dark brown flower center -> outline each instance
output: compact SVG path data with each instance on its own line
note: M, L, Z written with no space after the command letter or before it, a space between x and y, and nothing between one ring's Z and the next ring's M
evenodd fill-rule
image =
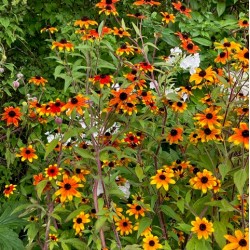
M139 13L135 13L136 18L137 17L140 17L142 15Z
M239 242L239 245L243 247L243 246L247 246L247 241L245 239L241 239Z
M145 62L144 61L143 66L148 66L148 64L149 63Z
M199 135L195 133L194 133L193 136L193 138L195 138Z
M129 139L132 141L135 139L134 136L130 136Z
M143 91L141 95L144 97L148 96L147 95L147 92Z
M154 240L150 240L149 242L149 246L154 246L155 244Z
M113 3L112 0L106 0L106 4L112 4Z
M138 205L135 207L136 211L140 211L141 210L141 206Z
M245 25L249 24L248 23L247 19L246 21L245 19L242 23Z
M249 59L249 52L247 52L244 54L244 58Z
M134 107L134 104L130 103L127 103L127 106L130 108Z
M77 173L75 174L80 174L81 173L81 169L77 168L75 172Z
M186 9L186 7L182 5L180 8L181 11L185 11Z
M61 103L60 102L56 102L55 105L56 107L60 107Z
M77 218L76 222L79 224L83 223L82 222L82 219L81 218Z
M199 169L198 168L194 168L193 171L194 175L195 174L199 172Z
M93 209L92 208L91 213L95 214L97 212L95 211L97 210Z
M122 223L123 227L127 227L128 225L128 223L126 222L124 222Z
M123 30L119 30L118 32L119 34L123 34Z
M123 49L127 49L127 45L125 44L121 44L123 45L119 48Z
M53 169L51 169L48 171L52 174L55 173L55 169L51 168Z
M243 108L242 111L244 112L248 112L250 110L247 108Z
M202 77L206 76L206 71L205 70L201 70L199 73L199 76Z
M188 43L187 48L190 50L192 50L194 46L192 43Z
M177 106L180 107L184 106L183 105L183 103L181 102L177 102Z
M206 116L207 119L212 119L213 117L214 116L210 113L209 112Z
M168 15L164 16L168 19L170 18L170 15Z
M101 74L100 77L101 79L105 79L106 77L106 75L105 74Z
M61 39L60 42L62 44L66 44L67 42L67 40L65 39Z
M112 162L111 162L107 165L111 168L115 167L114 166L114 163Z
M201 181L204 185L205 184L208 182L208 178L205 176L204 175L201 179Z
M34 77L37 79L38 80L42 79L41 78L41 76L38 75Z
M203 224L200 224L199 228L201 231L205 231L206 229L206 225L202 223Z
M243 130L242 132L242 136L245 138L249 137L249 130Z
M172 129L170 132L171 136L176 136L178 133L179 132L175 129Z
M212 131L208 128L206 128L205 130L204 128L204 132L206 135L210 135Z
M83 21L88 21L90 19L86 16L84 16L80 19Z
M31 151L27 149L25 152L26 154L30 154L31 152Z
M166 176L162 174L160 175L159 176L160 181L161 180L165 180L166 178Z
M193 90L192 89L192 86L191 85L187 85L185 88L189 91Z
M70 190L71 189L71 185L68 183L67 182L64 186L64 187L66 190Z
M71 99L71 103L73 104L77 104L78 103L78 99L74 97L74 98Z
M122 92L119 96L120 100L124 101L125 100L127 99L127 94L124 92Z
M231 47L231 43L230 42L226 42L222 45L225 47Z
M226 54L225 52L221 52L219 56L221 57L219 58L223 58L227 55Z
M14 117L16 116L15 110L14 112L13 110L9 112L8 115L13 118Z

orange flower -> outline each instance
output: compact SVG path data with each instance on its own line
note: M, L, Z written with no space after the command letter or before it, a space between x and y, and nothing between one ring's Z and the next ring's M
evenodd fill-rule
M196 114L194 118L196 120L198 120L198 124L203 127L207 126L209 129L213 129L215 126L220 127L221 127L221 125L218 121L218 120L222 120L223 118L222 116L218 115L219 109L217 109L217 110L211 107L212 108L208 108L203 111L203 114Z
M182 4L179 0L177 3L172 3L172 4L176 10L177 10L181 13L185 15L190 18L191 18L190 11L191 13L191 9L187 8L183 5Z
M150 64L146 62L140 62L140 63L133 65L140 70L144 71L146 74L149 70L149 72L153 72L154 68L155 67Z
M138 12L134 14L127 14L127 16L132 17L139 19L144 19L147 17L142 14Z
M184 40L181 45L182 48L183 46L183 49L192 54L197 53L198 50L200 50L198 46L194 44L191 40Z
M178 142L183 140L182 134L183 130L182 128L175 128L171 129L167 137L167 139L170 145L174 143L177 144Z
M12 125L10 124L14 124L15 127L18 127L19 124L18 124L21 119L20 116L21 118L22 113L20 112L20 108L18 107L15 108L11 106L9 107L5 107L4 110L5 112L1 115L3 116L1 120L6 120L7 124L7 126Z
M219 55L215 58L214 62L219 63L226 64L228 60L229 60L231 59L229 55L228 51L222 51L224 52L220 52Z
M78 94L78 95L74 97L69 99L68 103L65 104L61 109L62 111L66 111L64 110L69 109L66 112L67 115L71 115L72 111L75 109L81 116L84 113L82 108L88 108L89 106L87 102L88 100L88 98L83 96L82 94Z
M42 77L38 75L29 79L29 83L33 83L38 86L40 85L45 86L45 83L49 82L48 81Z
M42 33L45 32L49 32L53 34L53 33L58 31L58 29L49 25L45 26L47 27L42 28L40 32Z
M81 180L75 176L70 177L66 174L64 174L63 177L63 181L61 182L57 182L57 185L62 188L55 192L55 196L61 195L60 200L62 203L66 200L68 199L70 202L73 198L73 196L77 197L81 197L81 196L80 192L76 190L78 187L83 187L83 185L77 183Z
M114 4L118 2L120 0L101 0L100 2L95 5L97 7L101 9L99 12L99 14L103 13L104 11L105 15L108 15L112 14L114 15L118 15L118 11L117 13L116 8Z
M119 29L116 27L114 27L113 30L113 34L120 37L121 39L124 35L125 36L129 37L130 36L129 32L128 32L122 28L119 28Z
M134 52L133 46L132 48L130 44L129 46L129 42L128 44L127 42L123 44L116 50L116 54L120 56L124 54L125 52L127 55L132 54L133 56Z
M82 17L80 20L76 20L74 24L74 26L79 26L81 29L83 26L87 29L88 29L90 25L98 25L98 23L96 21L92 20L91 20L87 17L86 16Z
M191 39L190 39L188 34L186 33L177 32L175 33L183 43L183 41L191 41Z
M247 65L249 64L249 50L247 48L243 48L243 49L237 52L234 56L234 58Z
M21 160L22 161L29 160L27 161L32 162L34 158L35 159L38 159L38 157L35 153L36 151L37 150L33 149L32 145L29 145L29 146L25 148L26 147L21 147L20 149L20 153L15 155L18 157L22 157Z
M127 205L130 209L129 208L126 212L126 214L129 214L129 216L134 215L135 215L135 219L138 219L139 215L140 216L144 217L145 215L145 211L146 211L148 210L144 208L140 205L135 203L133 204L127 204Z
M195 81L195 84L198 85L203 81L201 80L206 80L212 82L213 82L215 77L215 73L212 68L212 66L211 66L205 70L203 70L199 68L197 68L195 74L192 74L190 78L189 82Z
M34 175L33 178L34 179L33 184L34 186L38 185L38 182L39 184L42 180L46 179L44 178L42 173L37 174L39 175Z
M61 108L66 104L62 102L61 102L59 98L57 98L55 102L51 101L52 102L49 102L50 115L54 116L56 115L60 115L61 111Z
M249 24L248 20L244 19L238 21L238 25L242 28L248 28Z
M157 5L157 6L161 4L162 3L151 0L140 0L142 1L137 1L132 4L139 6L142 5L151 5L149 6Z
M55 165L49 165L49 167L47 168L45 168L45 174L47 178L48 176L49 180L56 179L57 179L57 176L62 174L59 172L63 169L62 168L58 168L57 165L58 164L53 164Z
M97 75L92 78L89 78L89 80L95 84L95 83L99 83L100 84L100 88L103 88L105 84L106 85L109 87L110 87L110 84L114 82L113 77L114 76L103 74L100 75Z
M72 50L73 52L74 50L73 44L69 42L65 39L61 39L59 42L55 41L52 44L52 45L51 49L58 48L60 52L61 51L66 49L68 51Z
M216 42L214 43L215 47L215 49L219 49L226 50L230 52L233 52L233 50L239 51L241 46L241 45L236 43L233 41L228 41L227 38L224 38L224 41L220 43Z
M175 16L172 14L167 13L169 12L160 12L163 16L162 21L165 21L166 24L170 23L168 22L173 22L174 24L175 20Z
M10 195L13 194L14 190L16 190L16 186L18 185L8 184L10 185L5 185L5 188L3 192L4 196L6 196L8 199Z
M180 101L176 102L174 102L171 106L171 107L173 111L183 113L187 108L187 103Z
M247 123L240 123L240 128L233 128L234 134L228 138L229 143L230 142L232 142L236 145L243 144L246 149L249 149L249 129Z
M201 129L198 131L198 135L201 140L201 142L207 142L211 140L218 140L220 139L220 135L221 131L220 129L214 129L216 128L211 129L207 127L203 127L205 128Z

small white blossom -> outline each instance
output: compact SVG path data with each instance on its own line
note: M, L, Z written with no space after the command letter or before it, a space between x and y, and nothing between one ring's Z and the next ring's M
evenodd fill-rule
M188 69L190 73L190 74L194 74L197 67L198 68L200 64L200 58L199 53L195 53L194 55L190 55L186 57L183 58L180 63L180 67L183 69Z
M129 192L130 186L130 184L127 180L125 184L123 185L125 186L118 186L118 187L124 194L124 198L128 199L130 195L130 190Z

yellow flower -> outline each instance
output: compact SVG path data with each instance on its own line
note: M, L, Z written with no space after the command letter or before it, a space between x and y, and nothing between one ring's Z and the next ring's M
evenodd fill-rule
M75 229L76 233L74 234L79 234L79 235L83 234L80 232L84 230L84 224L89 223L90 221L89 216L91 215L87 214L83 213L85 212L81 212L78 216L73 219L74 225L73 224L73 229Z
M231 235L227 235L223 236L230 242L221 250L248 250L249 248L249 233L247 232L246 231L244 235L240 230L236 230L235 233L235 237Z
M174 180L170 178L174 177L174 173L172 169L168 168L164 168L166 169L161 169L157 170L157 174L156 175L151 177L152 180L151 180L150 184L156 184L156 188L159 189L162 187L163 187L167 192L169 188L169 184L175 184L175 180Z
M196 217L196 220L191 222L191 224L194 226L191 229L191 231L197 234L199 240L200 239L203 237L204 239L208 239L209 235L211 235L214 231L212 222L209 222L204 216L202 219L198 217Z
M158 237L151 234L147 235L143 240L143 250L153 250L162 249L163 247L159 242L159 241Z

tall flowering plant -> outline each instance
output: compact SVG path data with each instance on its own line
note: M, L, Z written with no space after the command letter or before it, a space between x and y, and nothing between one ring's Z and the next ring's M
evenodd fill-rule
M7 102L3 107L1 120L6 151L5 155L7 167L3 201L20 200L21 204L12 213L22 212L19 216L26 222L24 243L28 248L55 249L144 249L148 250L165 249L248 249L247 196L249 134L248 121L248 48L244 45L246 30L243 20L235 20L229 24L217 22L229 33L217 41L211 42L205 33L197 36L192 27L198 17L191 7L179 1L165 5L159 1L133 1L131 14L119 12L121 2L117 0L102 0L94 6L101 17L100 23L87 16L73 20L65 27L41 26L41 32L47 34L50 51L47 59L54 62L53 76L49 79L42 75L19 76L16 81L24 86L13 85L15 90L26 94L21 104ZM16 182L11 177L11 166L21 166L24 175ZM54 77L57 82L56 92L52 82ZM228 35L233 29L235 36ZM184 27L184 22L191 23Z

